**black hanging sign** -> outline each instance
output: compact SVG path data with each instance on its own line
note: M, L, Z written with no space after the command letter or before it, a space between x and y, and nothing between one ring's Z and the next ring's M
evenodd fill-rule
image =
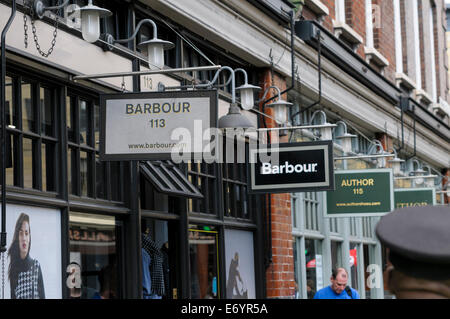
M264 145L250 149L249 154L250 168L249 189L249 193L286 193L310 191L321 191L334 190L334 173L332 141L318 141L316 142L287 143Z

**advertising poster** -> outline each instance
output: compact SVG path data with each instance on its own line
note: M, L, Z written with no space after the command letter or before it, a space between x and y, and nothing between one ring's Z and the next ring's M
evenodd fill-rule
M5 278L4 299L62 299L61 248L61 223L59 210L35 207L30 207L18 205L7 205L7 218L6 222L7 242L7 251L5 257L4 278Z
M244 231L232 230L225 230L225 243L226 265L226 293L226 299L256 299L255 288L254 252L253 239L253 233Z

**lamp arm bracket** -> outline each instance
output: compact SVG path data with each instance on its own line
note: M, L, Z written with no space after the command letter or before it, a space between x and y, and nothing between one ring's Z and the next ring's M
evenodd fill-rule
M134 39L137 35L140 29L143 24L151 24L153 28L153 39L157 39L157 27L154 21L150 19L142 19L138 24L132 36L126 39L123 39L113 40L113 44L116 43L126 43Z
M234 70L235 74L237 72L242 72L244 75L244 84L248 84L248 77L247 73L244 69L240 68L238 68Z
M66 6L69 2L69 0L63 0L65 1L61 4L56 6L52 6L46 7L43 2L42 0L35 0L33 4L33 7L34 11L40 20L41 19L42 19L44 15L45 11L56 10L58 10Z
M277 91L277 95L279 99L281 98L280 93L281 93L280 89L276 86L272 85L273 86L268 87L265 91L262 98L259 100L255 101L255 103L261 103L263 100L265 105L268 101L264 101L268 93L270 89L276 89Z

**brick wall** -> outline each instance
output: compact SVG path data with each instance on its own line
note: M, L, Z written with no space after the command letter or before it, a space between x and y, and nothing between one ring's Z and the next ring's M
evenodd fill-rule
M374 25L373 33L374 41L374 46L389 62L389 66L384 69L384 74L387 79L394 83L395 83L396 62L395 55L395 35L394 12L393 0L373 0L371 5L379 7L381 17L380 21L380 25Z
M365 0L356 1L350 0L345 0L345 8L346 24L352 27L352 29L356 31L363 39L363 44L359 45L357 52L362 58L365 58L364 47L366 36L366 30L365 7Z
M318 20L318 18L317 14L307 7L306 6L303 8L302 15L305 20Z
M447 60L445 34L445 0L418 0L419 26L419 37L421 60L421 83L417 83L415 59L415 40L413 18L413 2L408 0L400 0L402 39L403 72L427 92L431 97L431 67L436 69L437 94L450 101ZM380 26L374 25L373 35L374 39L374 46L389 62L389 66L384 69L384 75L390 82L395 83L396 66L394 10L392 0L372 0L372 4L379 7L381 17ZM365 39L366 37L365 0L356 1L350 0L345 0L346 23ZM430 5L435 6L434 13L435 65L431 66L429 28L429 15ZM324 18L322 25L333 33L333 25L332 21L336 19L335 6L336 0L320 0L329 10L329 15ZM304 11L305 19L317 20L317 16L305 6ZM365 58L364 45L360 45L357 52L361 57ZM378 67L372 65L376 71L382 71Z
M291 202L290 194L271 194L269 203L271 207L271 220L272 240L271 244L272 254L272 262L266 272L266 293L268 298L292 298L295 293L294 260L292 233ZM261 80L259 84L263 89L259 98L261 99L264 90L272 85L276 85L282 91L286 89L286 81L276 74L272 75L271 70L265 70L261 76ZM275 127L276 123L272 120L266 118L266 123L268 127ZM273 116L273 110L265 107L265 111L268 115ZM287 136L280 139L281 142L287 142ZM271 143L277 142L275 138L272 134ZM267 99L273 96L271 91L266 97ZM285 95L282 99L286 99Z
M329 15L324 19L323 26L333 33L333 25L332 20L335 20L336 15L335 10L335 0L321 0L322 3L327 6L327 7L329 11Z

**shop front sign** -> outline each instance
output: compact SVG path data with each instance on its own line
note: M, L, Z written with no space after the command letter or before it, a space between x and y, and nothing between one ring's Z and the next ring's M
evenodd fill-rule
M435 188L422 188L416 189L412 189L396 189L394 193L395 203L395 209L418 206L422 206L435 205L436 201Z
M201 158L203 147L211 142L206 135L209 129L217 127L217 109L218 99L217 90L204 90L200 91L152 92L112 94L101 95L100 100L102 110L101 114L100 159L105 160L123 161L130 160L168 160L172 159L174 152L189 153L192 157L196 156Z
M335 171L335 190L327 192L326 197L325 217L357 217L380 216L390 212L394 209L393 173L391 169L372 169L370 170L340 171Z
M250 149L249 164L250 171L249 186L250 193L286 193L304 191L311 191L330 190L334 189L333 160L332 141L321 141L317 142L285 143L274 145L265 145Z

